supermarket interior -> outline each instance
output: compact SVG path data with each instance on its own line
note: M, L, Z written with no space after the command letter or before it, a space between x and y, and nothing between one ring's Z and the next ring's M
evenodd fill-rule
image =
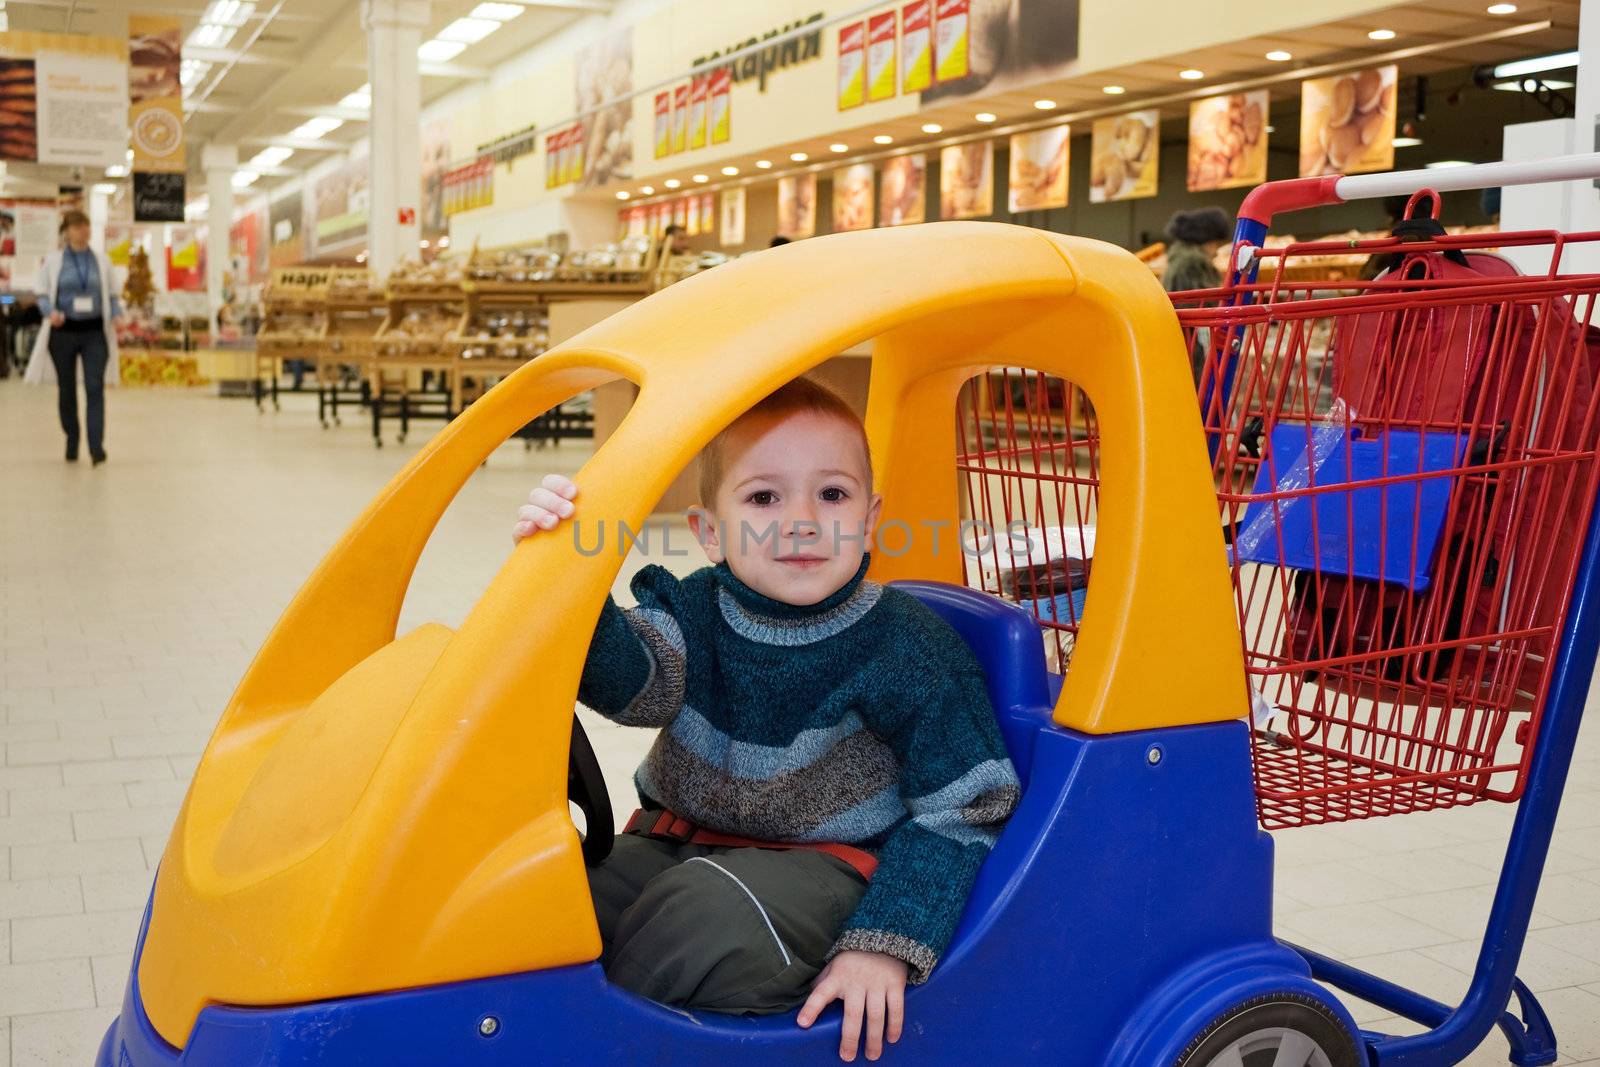
M1584 722L1600 627L1600 0L586 0L0 0L0 1067L351 1064L989 1062L1188 1067L1600 1064L1600 721Z

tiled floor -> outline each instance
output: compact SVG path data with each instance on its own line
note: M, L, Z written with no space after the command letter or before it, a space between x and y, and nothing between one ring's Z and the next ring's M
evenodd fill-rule
M108 467L63 464L51 395L0 380L0 1066L85 1065L119 1003L140 908L188 778L219 709L279 610L346 524L420 443L375 450L362 425L320 431L305 397L287 397L282 413L258 415L249 404L190 392L124 391L111 397ZM1462 811L1279 834L1278 917L1282 934L1452 1002L1468 983L1511 814L1509 807L1486 805ZM1520 973L1541 996L1562 1039L1563 1063L1600 1063L1600 721L1590 720L1578 753ZM457 624L506 556L510 514L540 473L575 469L586 453L580 446L530 453L508 444L475 476L450 509L424 555L405 607L402 629L430 618ZM586 717L620 808L628 807L627 776L650 737ZM1470 1064L1506 1063L1504 1042L1492 1036ZM1357 1014L1365 1025L1404 1027L1369 1008Z

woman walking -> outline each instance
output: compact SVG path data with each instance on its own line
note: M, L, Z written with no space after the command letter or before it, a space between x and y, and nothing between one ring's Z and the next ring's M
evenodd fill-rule
M66 437L65 459L74 463L78 458L80 438L76 386L77 366L80 358L84 369L85 417L90 456L96 467L107 459L104 447L104 385L118 382L119 370L115 325L123 313L112 283L112 267L104 254L88 247L90 221L82 211L67 211L61 224L65 240L61 249L48 255L35 288L44 317L24 379L37 385L54 377L58 385L60 422Z

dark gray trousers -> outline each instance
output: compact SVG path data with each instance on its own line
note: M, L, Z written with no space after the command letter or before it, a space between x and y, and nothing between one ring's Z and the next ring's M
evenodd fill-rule
M55 327L48 338L48 347L58 380L58 409L60 422L70 448L76 450L80 435L77 405L76 375L78 362L81 356L84 373L84 387L88 444L91 454L97 456L103 451L104 417L104 377L109 354L106 338L101 330L72 331Z
M603 943L602 963L610 980L635 993L668 1005L732 1013L764 1014L788 1011L802 1003L845 921L852 913L868 885L858 872L836 857L805 849L776 850L683 845L626 833L617 836L611 856L588 874Z

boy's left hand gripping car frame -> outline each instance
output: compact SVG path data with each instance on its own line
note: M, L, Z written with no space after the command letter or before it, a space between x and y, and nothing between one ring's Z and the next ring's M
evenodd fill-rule
M957 626L983 660L1006 739L1025 781L1024 797L983 869L955 940L929 982L908 994L906 1035L890 1055L911 1062L967 1063L980 1054L1051 1064L1172 1064L1210 1023L1263 997L1311 999L1353 1050L1355 1025L1270 931L1271 841L1256 826L1244 715L1249 707L1237 623L1187 357L1173 308L1145 266L1111 245L993 223L945 223L826 237L749 256L641 301L522 368L439 433L367 508L298 593L240 684L204 754L161 864L120 1016L104 1039L100 1065L381 1063L821 1063L837 1053L839 1013L804 1031L788 1016L752 1019L673 1011L610 987L596 962L600 945L565 787L572 708L592 625L623 561L620 552L580 553L568 537L533 537L517 548L457 633L433 623L396 638L397 616L419 553L450 500L487 455L532 416L579 392L623 376L641 387L628 418L579 473L585 523L641 525L672 480L714 433L771 390L850 346L876 337L867 420L886 510L872 577L961 584L954 408L961 385L990 366L1019 364L1076 382L1093 400L1103 440L1095 591L1066 679L1046 674L1035 624L1019 611L969 591L931 585L913 587Z

